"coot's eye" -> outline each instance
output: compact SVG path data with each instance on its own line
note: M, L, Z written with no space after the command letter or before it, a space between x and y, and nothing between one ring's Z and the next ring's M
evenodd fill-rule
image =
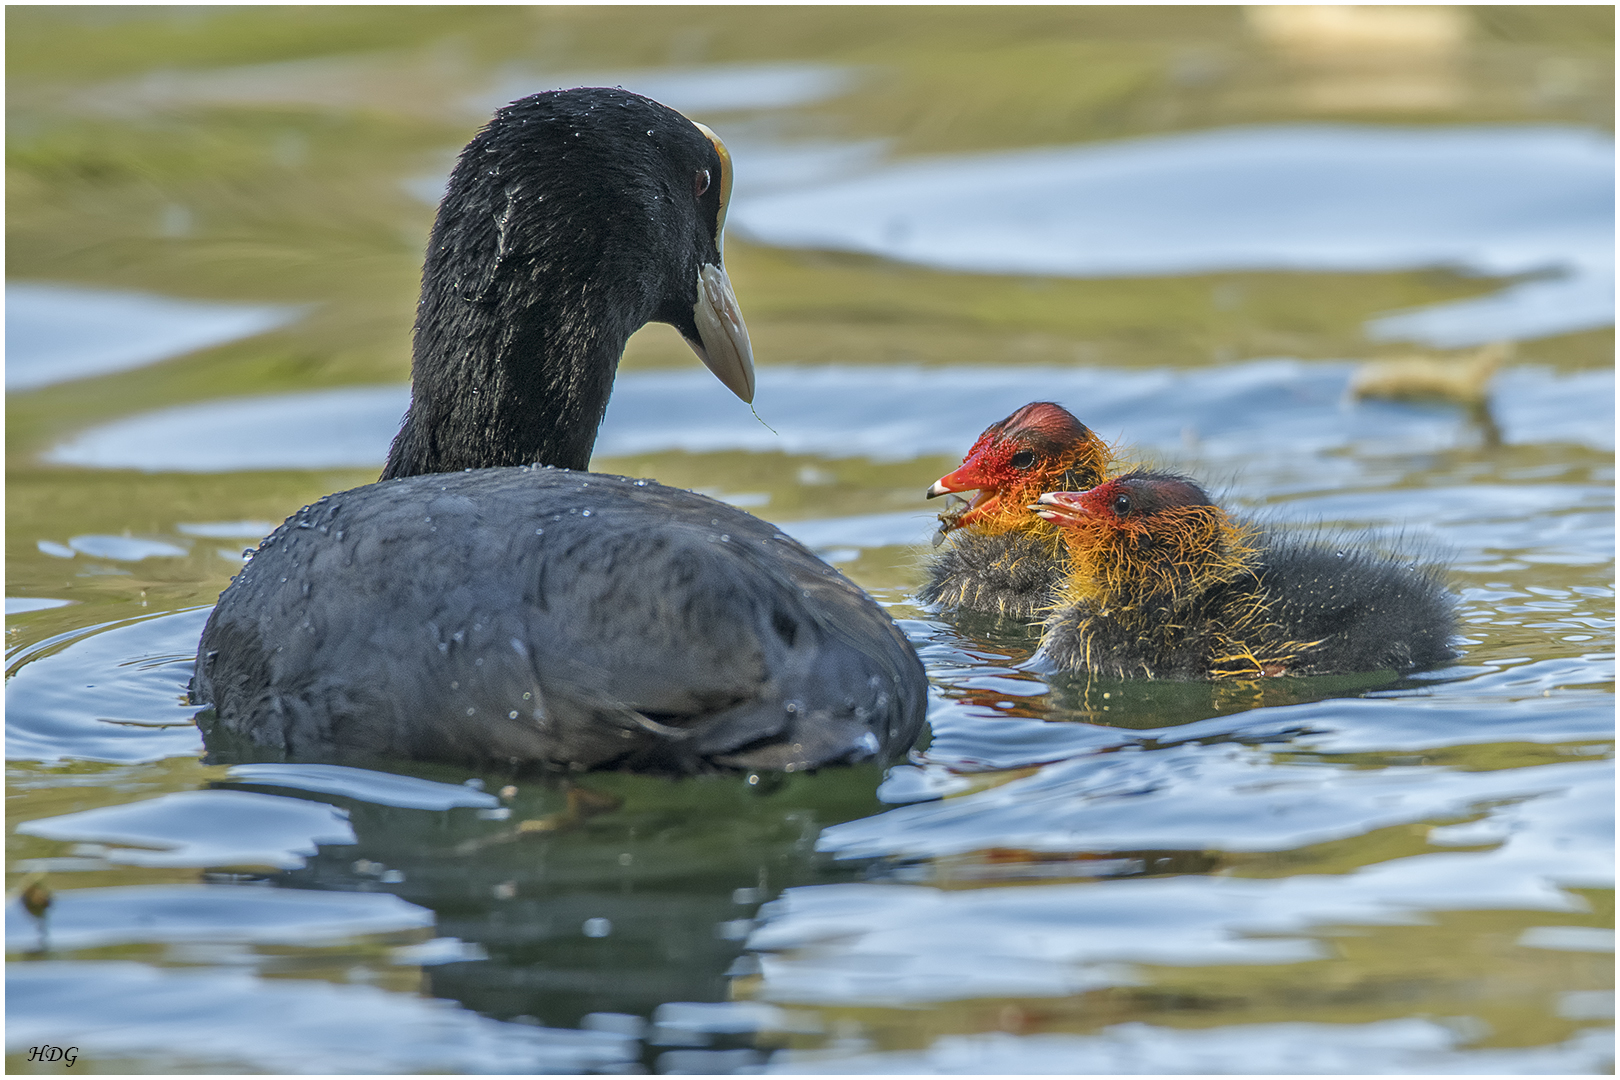
M1113 512L1118 516L1122 517L1129 513L1132 507L1132 502L1128 495L1121 494L1115 497L1112 504Z
M708 169L699 169L694 176L694 192L695 196L700 197L709 189L711 181L711 175Z
M1033 464L1035 460L1035 456L1033 452L1026 450L1015 453L1010 459L1010 463L1014 468L1022 470L1030 468Z

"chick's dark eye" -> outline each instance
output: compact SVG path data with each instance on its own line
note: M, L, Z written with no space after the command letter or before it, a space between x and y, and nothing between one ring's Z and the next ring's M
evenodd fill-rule
M711 182L711 175L709 169L699 169L694 176L694 192L695 196L700 197L709 189Z
M1114 498L1112 505L1113 512L1118 516L1124 516L1129 513L1132 507L1131 499L1126 495L1121 494Z
M1022 470L1030 468L1034 464L1035 458L1034 453L1025 449L1014 454L1009 460L1012 467Z

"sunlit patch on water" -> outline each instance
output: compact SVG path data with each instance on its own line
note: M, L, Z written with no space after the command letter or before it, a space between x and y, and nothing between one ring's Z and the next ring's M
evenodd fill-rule
M30 282L7 282L5 389L13 392L134 368L276 329L298 319L303 309L281 306L232 304L174 299L155 295Z
M162 1071L301 1071L318 1062L332 1072L499 1072L576 1073L613 1069L635 1059L635 1042L610 1034L496 1022L442 1001L381 987L337 984L319 979L262 976L228 966L170 968L132 962L49 961L8 965L7 1051L52 1043L93 1046L98 1060L134 1060Z
M1345 448L1391 457L1447 448L1481 438L1467 415L1456 409L1347 401L1351 365L1265 360L1195 371L1035 367L967 368L871 367L761 368L755 404L774 430L762 426L745 405L719 392L704 370L621 373L595 448L598 459L670 451L747 450L895 461L931 454L960 455L984 427L1032 399L1063 402L1103 436L1146 449L1185 454L1190 443L1202 459L1263 461L1271 453L1333 469L1320 455ZM225 472L253 469L379 467L410 400L406 386L381 386L208 402L140 415L90 429L51 449L45 459L58 464L154 471ZM1562 373L1527 365L1498 375L1491 401L1492 417L1504 444L1571 443L1610 451L1613 441L1613 371Z
M21 614L65 606L73 601L49 598L33 598L5 597L5 615Z
M819 1074L1074 1074L1129 1075L1225 1073L1238 1069L1255 1074L1587 1073L1603 1071L1612 1057L1612 1039L1606 1029L1592 1029L1554 1046L1529 1048L1464 1048L1470 1036L1478 1033L1467 1025L1411 1018L1359 1024L1283 1023L1183 1029L1138 1023L1110 1025L1095 1035L993 1033L943 1036L926 1050L853 1053L786 1052L772 1061L772 1072Z
M174 792L154 799L30 821L18 826L19 833L75 844L82 857L114 864L149 867L263 867L288 870L301 867L320 845L351 844L356 840L343 813L310 801L239 791Z
M1514 287L1482 300L1374 321L1375 335L1454 346L1612 325L1613 317L1613 140L1592 130L1546 127L1401 128L1280 126L1239 128L1140 138L1122 142L897 163L861 177L737 202L727 221L755 241L780 246L853 251L955 270L1090 277L1183 274L1242 269L1373 270L1456 265L1489 275L1557 273L1552 280Z
M208 614L207 608L78 629L40 641L8 654L6 754L9 760L55 761L69 758L111 762L155 761L199 752L202 740L192 719L196 711L185 699L199 637Z
M189 942L249 942L268 945L339 941L359 936L419 930L432 926L431 913L387 893L333 893L235 888L224 884L127 886L71 890L53 901L45 936L54 948L74 950L120 945L155 944L177 949ZM13 902L6 911L8 949L29 949L39 944L40 925Z

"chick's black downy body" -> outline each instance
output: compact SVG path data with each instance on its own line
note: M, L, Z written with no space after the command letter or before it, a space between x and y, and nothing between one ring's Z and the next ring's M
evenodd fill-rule
M1362 550L1293 537L1262 536L1262 553L1251 571L1178 604L1165 599L1140 607L1140 619L1102 616L1093 602L1057 611L1048 622L1041 653L1045 662L1060 668L1092 671L1113 677L1191 680L1225 676L1293 675L1300 676L1385 671L1407 672L1434 667L1454 659L1455 605L1437 568ZM1249 634L1240 641L1253 655L1231 656L1231 625L1246 622ZM1261 617L1242 619L1259 604L1266 605ZM1280 651L1298 645L1298 651L1284 660Z
M1060 544L1049 532L1030 529L992 532L968 528L953 533L945 545L931 556L926 569L928 579L918 593L918 600L947 612L976 612L1011 618L1037 618L1056 602L1066 573Z

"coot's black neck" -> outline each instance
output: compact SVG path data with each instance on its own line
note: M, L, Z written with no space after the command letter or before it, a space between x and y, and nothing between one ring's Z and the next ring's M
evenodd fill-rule
M485 467L543 464L586 469L627 338L647 319L641 312L628 318L587 281L575 281L561 268L521 283L497 284L469 299L465 283L438 280L430 257L416 323L411 406L392 445L383 478Z

